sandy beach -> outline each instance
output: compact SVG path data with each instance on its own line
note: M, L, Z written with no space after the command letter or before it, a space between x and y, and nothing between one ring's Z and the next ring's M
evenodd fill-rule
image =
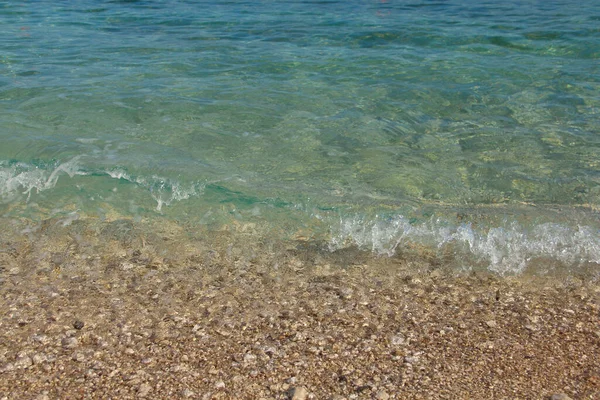
M215 234L208 240L185 243L170 239L167 234L129 240L109 232L84 245L80 237L55 231L67 228L54 224L32 242L24 237L9 243L4 237L0 293L0 399L171 399L175 398L216 399L595 399L600 398L600 284L589 277L526 275L504 278L481 271L459 272L422 257L377 258L352 249L332 253L302 244L278 247L270 243L248 243L227 232ZM170 253L160 248L160 243L169 243Z

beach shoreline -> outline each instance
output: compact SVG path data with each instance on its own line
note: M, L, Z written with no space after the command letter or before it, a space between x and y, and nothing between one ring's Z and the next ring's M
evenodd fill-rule
M600 2L540 1L132 1L39 1L3 1L0 71L0 400L127 399L326 399L501 399L600 400L600 149Z
M413 257L375 258L352 248L332 254L305 246L276 247L271 243L244 243L228 232L214 233L209 242L195 242L193 255L176 248L190 243L172 243L172 253L164 253L152 239L141 240L143 247L124 239L104 244L115 249L93 258L91 250L72 245L59 256L50 250L45 258L33 242L3 253L0 330L0 399L159 398L285 399L294 397L321 399L403 398L544 399L561 392L573 399L591 399L600 397L600 285L594 279L534 275L502 277L483 271L462 272Z

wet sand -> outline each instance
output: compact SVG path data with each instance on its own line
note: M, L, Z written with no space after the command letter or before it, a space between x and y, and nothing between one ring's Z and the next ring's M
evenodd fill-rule
M68 235L56 224L38 229L35 237L3 237L3 250L0 254L0 399L183 399L547 399L552 398L599 399L600 391L600 283L588 277L522 275L518 277L500 277L484 272L459 272L434 261L408 255L391 258L376 258L352 249L331 254L311 245L247 242L227 232L215 233L207 240L179 241L163 232L155 237L120 235L118 230L101 231L94 241L81 238L72 225Z

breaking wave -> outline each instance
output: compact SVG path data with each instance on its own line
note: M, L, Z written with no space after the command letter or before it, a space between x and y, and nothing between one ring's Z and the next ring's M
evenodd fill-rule
M72 178L77 175L87 175L85 171L81 170L80 163L81 156L77 156L66 162L62 163L56 162L48 164L44 163L38 165L34 165L21 162L12 163L7 161L0 161L0 197L4 203L15 201L20 195L26 195L28 201L31 196L32 192L42 192L54 188L61 175L66 175Z
M496 227L476 228L470 223L454 225L440 218L433 218L423 223L415 223L401 215L390 217L378 217L371 220L356 216L340 219L338 224L331 229L330 249L335 250L350 246L366 249L380 255L392 256L410 244L418 244L437 250L450 247L458 260L462 258L465 265L471 263L483 264L490 270L500 274L522 273L528 266L537 261L543 261L547 263L558 263L574 268L590 264L600 264L600 232L596 227L578 225L571 227L555 223L544 223L528 227L513 221Z
M0 198L4 204L14 202L25 196L25 201L29 201L33 193L38 193L55 188L61 176L73 177L89 175L104 176L119 180L125 180L147 190L150 195L157 203L156 210L161 211L164 205L168 206L175 202L188 199L193 196L197 196L202 194L204 187L204 183L193 183L186 185L172 179L154 175L148 177L132 175L125 170L116 168L108 170L86 167L83 162L85 156L80 155L62 163L57 161L48 163L43 162L35 163L0 161Z

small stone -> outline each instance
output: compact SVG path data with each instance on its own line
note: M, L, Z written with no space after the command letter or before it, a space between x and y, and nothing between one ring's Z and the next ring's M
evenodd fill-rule
M32 359L26 354L23 353L18 355L16 360L14 364L15 367L20 368L26 368L30 367L33 363Z
M407 356L405 357L404 358L404 362L407 364L414 364L418 362L419 361L419 357L417 356Z
M294 384L297 382L297 378L294 376L291 377L287 379L286 378L286 383L293 385Z
M388 400L390 398L389 394L384 391L380 391L376 393L376 397L375 398L379 400Z
M225 387L225 383L222 381L218 381L217 383L216 381L215 388L218 389L224 389Z
M7 372L12 371L15 369L15 365L12 363L8 363L6 364L0 368L0 372ZM1 398L0 400L2 400Z
M279 392L281 389L281 385L279 384L272 384L268 386L270 391L273 392Z
M352 297L353 291L351 288L341 288L338 293L339 297L343 299L349 299Z
M406 339L402 334L398 334L391 337L391 341L392 345L399 346L397 345L402 345L406 343Z
M257 358L256 355L250 353L246 353L244 357L244 361L247 363L251 363L255 362Z
M67 349L76 348L79 344L78 339L74 337L67 337L62 339L61 343L64 348L69 348Z
M85 325L83 321L79 320L77 320L73 323L73 327L78 330L81 330L84 326Z
M272 357L276 354L277 354L277 351L275 347L267 347L264 351L267 356Z
M533 332L537 332L539 329L539 328L531 324L526 325L524 327L528 330Z
M94 361L91 366L93 370L103 370L105 368L104 363L103 363L100 361Z
M77 352L78 353L74 353L72 357L73 360L79 362L83 362L85 359L85 357L83 353Z
M556 393L551 396L550 400L572 400L569 396L563 393Z
M483 350L488 349L494 349L495 345L493 341L487 341L480 343L476 344L476 347Z
M138 392L138 396L141 397L145 397L150 393L151 389L152 389L150 385L146 383L142 383L139 387Z
M50 342L50 338L48 336L40 334L35 334L30 338L35 342L40 343L45 345L49 343Z
M497 326L497 322L494 320L489 320L491 321L487 321L486 324L489 328L495 329Z
M291 396L291 400L304 400L308 397L308 393L307 389L302 386L298 386L298 387L293 388L290 390Z
M181 391L181 396L184 398L189 398L193 396L194 396L194 392L189 389L186 388Z
M46 357L44 354L40 353L35 353L37 354L33 355L32 360L33 364L40 364L45 361L46 361Z

